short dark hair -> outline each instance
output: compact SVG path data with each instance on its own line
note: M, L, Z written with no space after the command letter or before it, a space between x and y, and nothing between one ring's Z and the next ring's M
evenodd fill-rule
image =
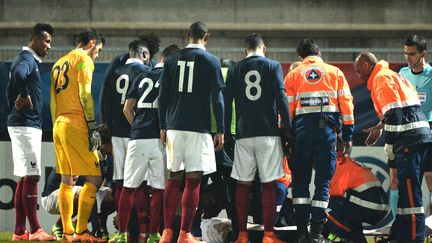
M144 42L142 40L138 39L136 40L132 40L134 41L130 42L128 48L129 46L129 51L137 52L139 46L146 46Z
M139 36L139 39L143 41L144 42L144 46L148 48L150 55L151 60L158 51L159 53L160 42L161 42L160 38L156 36L153 32L150 32L150 33Z
M220 58L220 63L222 68L228 68L235 63L233 60L226 58Z
M106 43L106 40L102 33L98 33L98 34L100 38L100 42L98 42L103 44L104 47Z
M264 41L261 35L257 33L252 33L245 38L245 42L246 48L250 50L254 50L258 48L259 46L264 45Z
M410 46L408 47L415 46L419 52L427 51L427 47L426 40L423 36L419 35L412 35L407 38L405 42L405 46Z
M298 55L302 58L306 58L307 56L314 55L318 55L320 51L319 48L319 47L315 41L311 39L303 39L299 41L299 42L296 50Z
M163 58L164 57L165 58L174 53L180 50L180 49L177 45L173 44L170 45L163 50L161 54Z
M99 34L98 34L96 30L92 28L88 28L84 30L79 34L78 43L84 46L88 44L91 40L96 40L96 45L101 44L99 43L105 44L105 38Z
M197 21L190 25L189 29L187 34L189 38L191 38L194 40L202 39L208 32L208 30L207 25L200 21Z
M42 23L38 23L31 29L30 36L32 40L35 37L43 37L44 33L45 32L49 33L51 36L54 35L54 29L50 24Z

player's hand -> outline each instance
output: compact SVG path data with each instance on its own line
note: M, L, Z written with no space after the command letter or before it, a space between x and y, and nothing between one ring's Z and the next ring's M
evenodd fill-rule
M281 138L282 148L283 152L288 159L290 159L292 156L292 149L294 146L294 137L290 129L281 128L279 129Z
M19 94L16 100L15 99L14 105L16 109L20 109L28 107L30 110L31 108L32 110L33 106L30 95L29 95L25 97L21 97Z
M166 129L161 129L160 132L160 139L163 145L166 145Z
M87 122L88 132L88 137L89 147L89 151L93 152L101 146L101 137L97 128L97 125L93 122L89 122L88 124Z
M345 155L349 156L351 152L352 148L352 141L347 141L343 142L343 155Z
M393 145L391 144L385 144L384 146L384 150L386 154L389 159L390 160L394 160L395 158L395 156L393 150Z
M224 134L222 133L218 133L214 136L213 140L214 146L215 151L219 151L222 150L224 143Z
M375 144L380 137L382 133L382 128L378 126L376 126L362 130L365 132L369 133L365 141L365 143L367 146L371 146Z

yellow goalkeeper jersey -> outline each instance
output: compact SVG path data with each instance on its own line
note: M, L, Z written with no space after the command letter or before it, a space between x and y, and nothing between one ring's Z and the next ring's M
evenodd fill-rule
M51 98L50 102L53 125L55 121L63 121L68 123L80 130L87 131L87 127L86 122L92 122L95 120L94 111L94 104L91 92L92 77L94 69L94 61L81 49L75 49L59 59L53 66L51 74L51 90L50 92Z

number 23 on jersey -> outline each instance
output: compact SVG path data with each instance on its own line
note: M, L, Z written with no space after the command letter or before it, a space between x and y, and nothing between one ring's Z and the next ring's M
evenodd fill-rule
M61 66L58 65L53 68L52 73L52 77L54 80L54 86L55 94L57 94L68 87L69 83L68 70L69 72L69 62L65 61Z

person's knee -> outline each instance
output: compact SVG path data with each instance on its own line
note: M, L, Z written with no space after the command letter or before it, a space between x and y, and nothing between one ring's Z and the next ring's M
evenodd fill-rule
M184 175L184 171L179 171L175 172L169 171L168 177L169 179L181 181L183 179Z
M40 176L38 175L28 175L30 176L26 176L25 175L24 180L32 181L33 182L37 182L35 183L39 182L40 178Z
M98 176L86 176L86 182L93 184L97 188L99 188L102 182L102 177Z
M246 185L247 186L251 186L252 185L252 181L242 181L238 180L237 183L238 184Z
M71 186L74 186L76 182L77 178L77 177L66 175L61 175L61 183Z
M186 172L185 174L185 178L188 179L201 179L201 178L203 174L203 172L201 171L196 171L192 172Z

